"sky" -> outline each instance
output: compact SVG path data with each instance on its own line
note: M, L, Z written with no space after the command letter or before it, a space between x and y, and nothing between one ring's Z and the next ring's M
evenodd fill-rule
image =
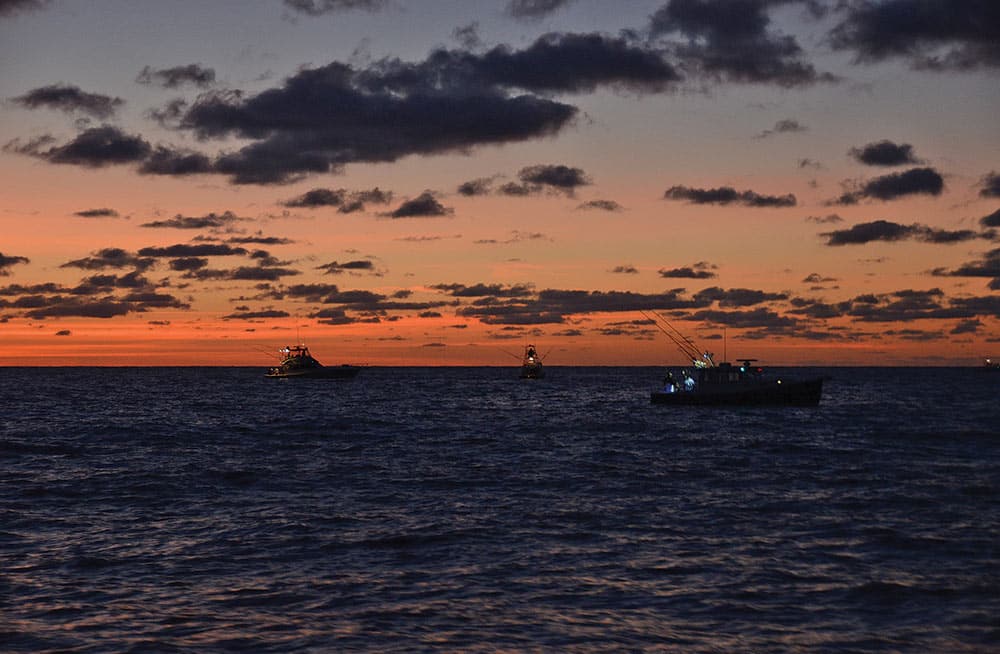
M525 344L534 343L549 365L680 365L687 362L662 331L666 322L719 359L756 358L765 365L973 365L1000 352L1000 5L992 0L208 0L0 0L0 365L269 365L280 346L304 341L324 364L407 365L514 365Z

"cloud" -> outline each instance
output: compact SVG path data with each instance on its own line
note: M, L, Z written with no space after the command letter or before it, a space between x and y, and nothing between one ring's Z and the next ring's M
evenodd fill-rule
M511 244L525 241L540 240L552 240L543 233L537 232L524 232L517 230L512 230L510 238L504 240L492 239L482 239L474 241L475 244L495 245L498 244Z
M155 69L146 65L136 78L137 83L148 85L154 84L165 88L174 89L186 84L191 84L200 88L206 88L215 83L215 70L203 67L199 64L185 65L162 69Z
M609 212L620 212L625 209L616 201L610 200L595 199L583 203L578 206L576 210L597 210Z
M943 230L916 223L908 225L882 220L857 224L845 230L837 230L820 234L828 239L826 245L833 246L863 244L875 241L885 241L892 242L906 240L913 240L941 244L951 244L981 238L991 239L994 235L986 233L980 233L970 230Z
M705 303L718 302L720 307L733 307L752 306L758 304L788 299L788 293L770 293L759 290L741 288L729 289L723 289L719 287L710 287L696 293L692 298L699 303Z
M971 334L978 334L979 329L985 326L979 319L967 319L960 322L948 333L952 335Z
M731 187L724 187L709 189L701 189L678 185L672 187L665 192L664 198L672 200L686 200L693 204L717 204L726 205L734 203L749 207L791 207L796 205L796 198L792 193L781 196L774 196L762 195L750 190L739 192Z
M55 333L55 336L69 336L73 333L69 330L65 329L64 330L60 330Z
M70 261L61 265L61 268L75 267L85 270L98 270L108 268L134 268L139 271L147 270L155 265L155 260L144 255L139 256L119 248L105 248L95 252L92 256Z
M49 5L51 0L0 0L0 16L11 16L21 12L37 11L42 9Z
M481 54L468 51L436 49L424 62L410 64L394 60L384 60L363 74L369 86L400 91L414 91L443 85L452 91L490 88L495 91L519 89L539 93L577 93L594 91L601 86L646 93L670 90L682 79L676 69L665 60L665 53L624 35L615 37L599 33L561 33L551 32L541 36L523 50L515 50L503 44Z
M947 276L972 277L992 277L1000 279L1000 248L996 248L984 254L980 260L967 263L951 271L940 269L934 271L934 275Z
M532 286L525 284L508 285L478 283L470 286L462 284L441 284L432 286L429 288L445 292L454 297L529 297L533 292Z
M159 247L147 247L139 250L139 255L147 257L190 257L219 256L248 255L248 250L239 247L235 248L224 244L176 244L171 246Z
M718 269L718 266L702 261L689 266L670 269L660 269L658 272L661 277L666 278L676 278L705 279L717 277L717 274L711 271Z
M105 298L93 301L56 296L56 297L46 299L46 305L26 311L24 315L29 318L38 319L65 317L111 318L142 309L128 302L120 301L114 298Z
M505 13L515 19L532 21L539 20L558 10L571 4L574 0L509 0L505 8Z
M359 10L374 12L381 10L388 4L388 0L284 0L285 6L295 11L312 16L317 16L344 11Z
M870 143L860 148L851 148L848 153L860 163L873 166L892 166L923 163L914 155L912 144L897 144L887 140L882 140L877 142Z
M456 313L460 316L475 318L486 324L522 325L539 324L562 324L572 314L602 312L628 312L642 310L669 310L696 307L698 302L681 296L679 291L648 295L621 291L591 291L547 289L540 292L533 298L508 298L486 297L472 305L460 308Z
M859 63L874 63L896 58L908 61L913 68L937 71L965 71L1000 67L1000 42L996 39L1000 26L1000 5L989 0L888 0L880 3L870 2L845 3L846 15L830 32L830 43L835 49L852 51Z
M808 128L801 124L797 120L791 119L784 119L776 122L773 128L764 130L757 135L756 138L767 138L776 134L787 133L798 133L808 131ZM802 166L800 161L800 168Z
M802 281L803 283L812 284L830 283L838 281L836 278L828 277L824 277L816 273L811 273L805 277Z
M453 213L453 209L445 207L436 199L431 191L426 191L417 197L403 202L398 208L387 214L390 217L396 219L400 218L419 217L436 217L450 215Z
M8 256L0 253L0 276L10 276L10 267L17 264L26 264L31 262L27 257L19 256Z
M184 272L202 269L208 265L208 259L200 257L181 257L170 261L169 266L171 270Z
M884 201L890 201L907 195L922 194L936 196L940 195L944 188L944 179L935 169L928 167L916 168L900 173L892 173L872 179L864 183L859 190L846 192L831 204L848 205L855 204L860 200L866 198Z
M11 98L11 102L29 109L35 109L41 107L59 110L68 113L80 112L101 120L112 117L125 102L120 98L85 92L78 87L71 85L55 84L34 89L21 96Z
M990 214L981 218L979 222L984 228L1000 227L1000 209Z
M522 169L519 173L519 178L526 184L552 188L571 195L577 187L590 184L591 182L582 169L563 165L534 165Z
M494 178L478 178L464 182L457 187L457 192L461 195L469 197L488 195L491 191Z
M355 191L348 191L344 189L337 189L315 188L301 195L284 202L284 206L296 208L314 208L326 206L338 207L338 213L351 213L364 210L365 204L370 203L386 204L392 200L392 193L375 188L369 190Z
M389 72L376 69L358 71L337 62L321 68L304 70L285 81L284 85L245 99L240 93L205 93L184 113L180 127L193 131L202 139L236 136L254 141L239 151L222 155L214 164L215 171L230 175L234 183L278 184L292 182L308 174L336 170L350 162L390 162L407 155L443 153L487 144L520 141L556 133L577 114L576 107L528 95L511 96L476 79L467 80L468 88L449 78L415 71L402 89Z
M33 140L22 146L17 138L4 146L5 150L37 157L57 164L71 164L95 168L105 166L140 162L150 155L152 151L150 144L140 137L126 134L116 127L106 125L86 130L66 144L45 150L41 148L55 140L48 136Z
M803 52L794 37L769 31L770 19L767 12L770 6L785 3L762 0L671 0L651 16L649 31L653 37L679 35L682 39L672 47L674 54L683 62L685 69L705 78L729 82L775 84L782 87L806 86L821 82L835 81L836 77L825 73L818 73L812 65L803 59Z
M73 215L86 218L97 218L110 217L115 218L119 217L119 213L115 210L110 208L100 208L96 209L82 210L74 213Z
M340 263L335 261L315 267L318 269L324 270L326 274L341 274L346 271L374 271L374 265L372 261L366 260L357 260Z
M793 317L779 314L769 309L763 308L751 309L753 310L741 311L706 310L692 312L686 316L686 319L707 323L737 328L761 328L785 330L793 329L799 326L800 321Z
M826 216L807 216L805 220L808 222L812 222L818 224L834 224L842 222L844 219L840 216L836 214L830 214Z
M620 265L614 267L611 271L612 273L621 274L637 274L639 273L638 269L631 265Z
M981 181L981 185L982 187L979 194L982 197L1000 197L1000 173L992 172L992 171L984 176Z
M252 311L236 312L223 316L223 319L230 320L230 319L249 320L275 318L287 318L291 316L288 312L280 310L262 310L260 311Z
M208 173L214 170L212 161L207 155L190 150L179 150L157 145L139 167L139 174L156 175L183 176Z
M194 269L184 274L185 279L193 279L201 281L214 281L218 280L239 281L278 281L284 277L302 274L301 272L293 269L265 266L242 266L237 268L226 270L202 268Z
M251 220L247 218L242 218L229 211L219 214L212 213L199 217L191 217L178 214L168 220L159 220L141 224L140 227L155 228L193 229L222 228L237 222Z

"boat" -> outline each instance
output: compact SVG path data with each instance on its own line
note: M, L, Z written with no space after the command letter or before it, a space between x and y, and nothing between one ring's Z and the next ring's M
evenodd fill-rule
M279 365L268 369L265 376L269 378L300 378L323 379L353 379L360 371L361 367L345 364L338 366L325 366L313 357L305 345L298 345L286 346L280 349L281 361Z
M540 379L544 377L545 373L542 361L544 357L538 355L534 345L529 344L525 347L520 374L520 378L525 379Z
M668 374L663 389L651 392L650 399L653 404L686 405L786 406L817 406L820 402L824 377L818 377L800 380L766 377L762 368L751 365L755 361L747 358L737 367L727 361L696 368L693 376L686 371L682 371L683 379L678 383L673 383L672 372Z
M996 371L1000 371L1000 359L987 357L985 358L982 366L984 370Z
M668 336L683 354L691 360L694 374L689 373L687 369L681 370L681 379L674 378L673 371L668 371L661 389L650 392L650 401L655 404L681 405L780 406L817 406L821 400L824 377L815 377L804 379L785 379L766 375L763 368L755 365L756 359L739 359L743 363L734 366L731 362L715 362L714 355L695 346L691 339L681 334L661 316L654 314L655 319L644 313L663 332Z

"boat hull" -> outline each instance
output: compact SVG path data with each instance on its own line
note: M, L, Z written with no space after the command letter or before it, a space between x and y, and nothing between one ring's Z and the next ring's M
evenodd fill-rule
M345 365L340 366L288 371L271 371L265 374L265 377L271 378L336 379L352 379L357 376L361 369L359 366Z
M652 391L650 398L653 404L682 405L701 405L760 406L817 406L821 400L823 378L806 380L775 382L726 384L690 391L681 391L670 393L663 391Z

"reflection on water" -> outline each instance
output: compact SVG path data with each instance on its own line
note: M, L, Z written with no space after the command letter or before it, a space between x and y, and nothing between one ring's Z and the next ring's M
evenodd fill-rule
M520 381L514 369L366 369L354 382L275 382L250 369L9 369L0 371L0 552L4 566L0 587L4 646L13 651L341 651L458 650L891 651L987 651L996 644L998 484L997 393L1000 378L966 370L834 369L821 406L813 409L719 409L652 406L647 395L659 380L659 369L552 368L544 380Z

